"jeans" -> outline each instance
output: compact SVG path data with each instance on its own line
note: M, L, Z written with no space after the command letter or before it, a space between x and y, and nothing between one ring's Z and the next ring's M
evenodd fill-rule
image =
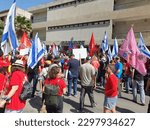
M132 85L133 93L133 100L137 102L137 87L139 87L140 96L140 100L142 104L145 104L145 96L144 85L144 81L143 80L141 81L134 80Z
M77 95L77 80L78 78L76 76L72 75L72 77L68 79L68 96L72 95L71 94L72 87L72 83L73 83L73 87L74 95Z
M84 103L86 92L88 95L90 100L91 106L93 106L95 102L94 99L93 90L93 86L83 86L81 87L80 100L80 110L82 111L84 107Z
M32 79L33 81L33 89L32 96L33 98L36 90L36 88L38 81L38 75L33 74L29 73L28 74L28 80L31 84Z
M126 76L125 79L125 87L127 94L129 92L131 84L131 77L130 76Z
M120 79L118 79L118 97L122 97L122 87L120 83Z

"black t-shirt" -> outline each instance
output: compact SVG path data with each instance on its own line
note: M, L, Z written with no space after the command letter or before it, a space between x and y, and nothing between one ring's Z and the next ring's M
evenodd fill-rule
M140 81L144 80L144 78L142 74L140 74L136 69L134 75L134 80Z

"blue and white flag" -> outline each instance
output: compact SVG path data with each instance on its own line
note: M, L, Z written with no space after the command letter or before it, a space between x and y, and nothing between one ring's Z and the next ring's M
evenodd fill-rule
M27 64L28 64L28 67L31 67L33 69L41 59L44 55L45 50L43 48L41 44L41 42L38 36L38 33L37 33L33 41L32 42L32 46L30 50L29 56Z
M80 44L80 48L84 48L83 44Z
M10 45L12 50L16 50L17 46L18 48L18 43L15 31L14 20L15 20L16 8L16 0L14 0L14 1L9 11L7 16L5 25L2 37L1 47L4 52L4 45L7 44L8 44L8 40L9 38Z
M118 43L116 38L115 37L114 42L112 53L112 57L115 58L118 54Z
M11 51L11 49L10 44L6 44L5 47L4 52L4 56L8 55Z
M36 47L37 49L36 44L34 40L31 40L31 43L32 45L29 52L29 55L27 63L28 67L32 68L32 69L36 66L37 62L37 51Z
M103 52L105 53L108 49L108 39L107 32L105 30L104 39L102 42L101 47Z
M150 59L150 52L146 46L143 38L142 33L140 33L140 38L138 43L138 47L141 53L143 53L146 57Z
M35 37L35 42L37 45L37 59L38 61L36 62L40 61L43 56L44 56L45 50L42 45L40 39L38 35L38 32Z
M112 59L112 55L111 50L109 45L108 52L108 54L107 54L109 61L109 63Z
M59 55L59 51L58 46L54 43L52 47L52 53L54 56L58 56Z

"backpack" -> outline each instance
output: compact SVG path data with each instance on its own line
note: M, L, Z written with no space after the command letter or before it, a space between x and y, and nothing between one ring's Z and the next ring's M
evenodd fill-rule
M44 95L45 97L45 105L47 105L57 107L58 105L58 96L59 88L58 81L56 85L48 84L45 85Z
M21 100L26 100L32 97L33 86L32 88L32 86L27 79L27 77L25 77L23 82L23 86L22 91L19 97Z

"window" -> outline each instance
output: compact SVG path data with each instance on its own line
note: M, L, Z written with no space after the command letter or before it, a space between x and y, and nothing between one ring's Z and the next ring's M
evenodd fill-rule
M110 22L109 20L104 20L106 21L98 21L83 23L79 23L75 24L65 25L56 26L48 27L48 30L58 30L56 29L62 30L60 29L64 30L62 29L69 29L80 28L84 27L82 28L94 27L98 27L102 26L100 27L105 26L109 26Z

